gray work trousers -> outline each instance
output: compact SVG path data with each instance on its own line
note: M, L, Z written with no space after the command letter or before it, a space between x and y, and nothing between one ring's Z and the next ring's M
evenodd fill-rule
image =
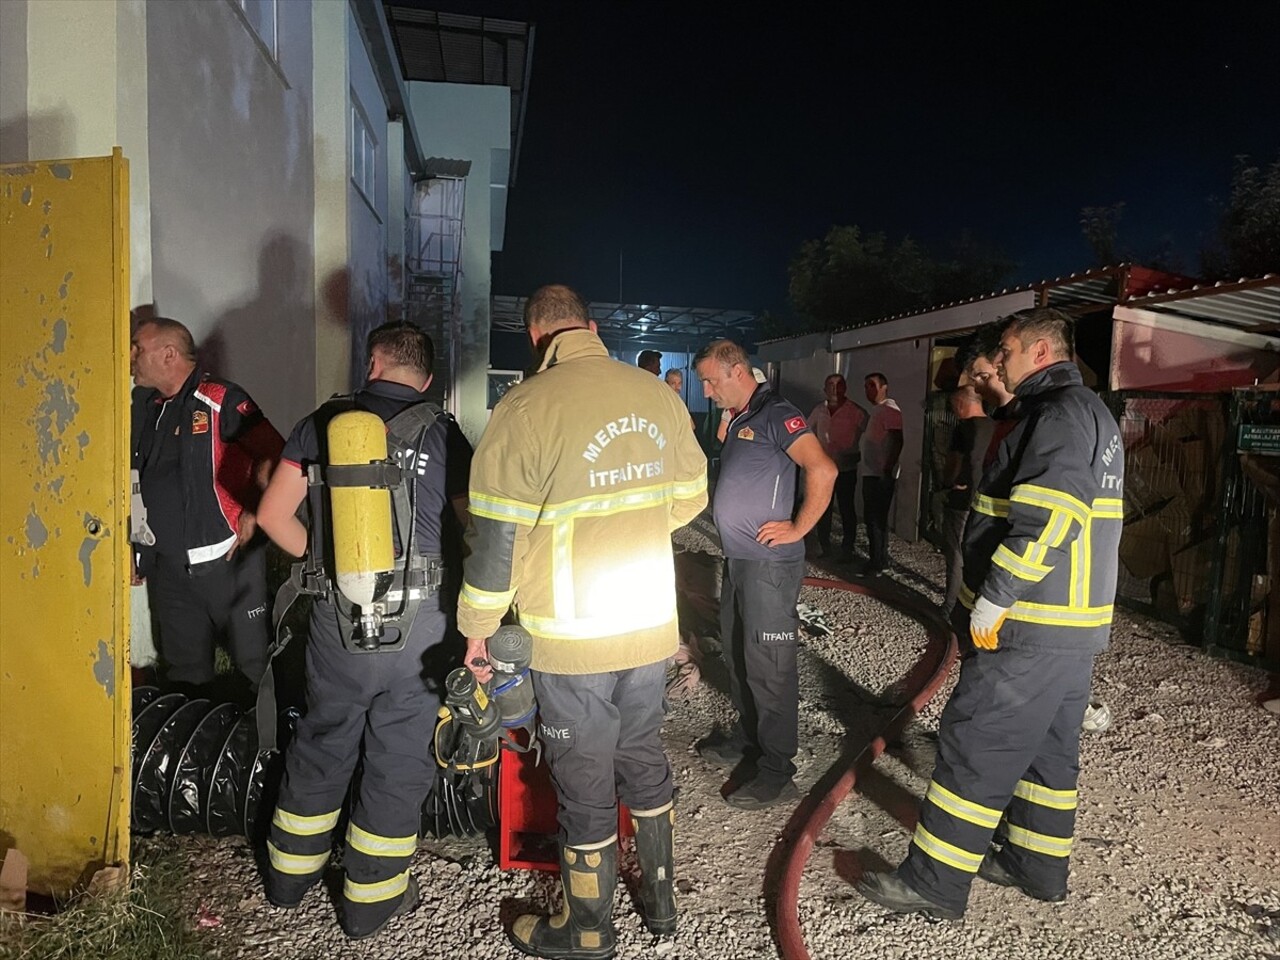
M805 565L803 556L794 559L764 560L725 559L721 599L721 630L724 658L729 675L731 699L740 717L735 735L761 752L757 776L782 784L796 772L793 760L798 748L798 690L797 657L799 620L796 607Z
M569 675L531 671L538 704L538 732L548 759L559 804L560 841L565 845L582 846L604 841L617 832L617 802L619 798L632 810L654 810L670 802L674 793L671 770L660 736L664 710L666 663L662 661L644 666L599 674Z

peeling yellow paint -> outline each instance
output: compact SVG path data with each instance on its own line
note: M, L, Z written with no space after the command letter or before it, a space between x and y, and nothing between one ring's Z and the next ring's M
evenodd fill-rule
M0 166L0 364L0 394L6 415L0 425L0 582L7 584L0 614L0 637L15 638L30 632L33 622L58 643L0 642L0 827L31 860L29 884L37 892L67 893L93 864L126 862L129 854L128 779L131 695L128 666L128 546L124 539L128 429L128 166L118 151L113 157Z

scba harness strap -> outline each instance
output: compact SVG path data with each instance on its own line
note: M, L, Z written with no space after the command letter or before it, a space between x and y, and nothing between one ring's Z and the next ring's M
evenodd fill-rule
M422 447L431 428L452 418L436 404L424 401L412 404L386 422L388 459L349 465L308 464L307 473L310 526L306 554L290 568L290 575L277 592L273 612L274 641L266 671L259 685L257 717L261 750L276 750L277 737L276 706L272 665L293 637L284 622L289 609L303 594L330 603L336 611L344 647L351 653L382 653L402 650L421 601L438 592L447 574L441 557L418 554L416 542L416 481L424 473L428 458ZM371 644L356 636L360 611L335 588L329 505L326 488L365 487L390 490L392 498L393 534L397 551L391 585L381 601L385 635ZM328 423L340 413L360 409L353 394L331 397L315 414L318 435L322 438Z

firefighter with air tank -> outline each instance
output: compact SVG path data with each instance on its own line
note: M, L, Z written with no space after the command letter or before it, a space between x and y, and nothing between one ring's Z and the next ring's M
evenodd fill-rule
M306 662L306 709L286 754L284 775L268 841L267 896L278 907L295 908L322 876L357 762L363 764L347 827L339 920L348 937L359 939L378 933L391 917L412 910L419 898L409 865L416 848L423 802L436 774L429 747L441 701L423 660L445 640L454 604L450 583L458 576L471 449L454 420L423 398L432 376L433 344L417 327L393 322L375 329L368 338L368 383L352 396L334 398L294 427L259 509L259 524L285 552L304 558L277 600L277 623L297 593L312 595ZM309 530L294 514L303 501L308 502Z

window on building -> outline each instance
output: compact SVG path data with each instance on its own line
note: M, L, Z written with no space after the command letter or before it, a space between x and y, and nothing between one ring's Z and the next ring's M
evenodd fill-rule
M277 0L231 0L235 5L239 7L246 21L262 43L273 60L278 60L278 19Z
M377 142L373 135L369 122L357 103L353 100L351 107L351 179L371 207L375 207L378 155Z

